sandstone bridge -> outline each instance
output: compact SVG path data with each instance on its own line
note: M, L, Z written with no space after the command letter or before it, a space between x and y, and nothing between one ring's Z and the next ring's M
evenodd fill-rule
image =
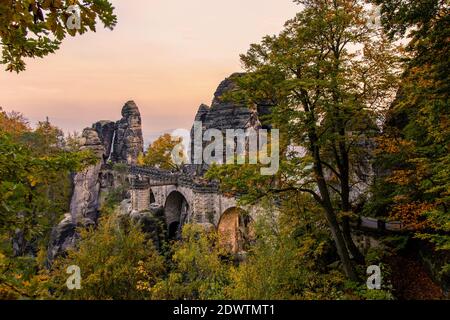
M186 165L182 171L174 172L153 168L134 166L128 166L128 172L131 189L131 211L136 212L148 211L151 207L163 208L169 237L174 238L178 236L182 226L187 223L194 223L212 227L219 231L222 235L226 235L226 241L231 250L238 252L241 248L245 230L261 209L256 206L243 208L239 207L236 198L227 196L220 192L218 184L185 172L193 168Z
M237 198L227 196L220 192L218 184L192 174L192 168L186 166L180 171L174 172L153 168L134 166L128 166L128 177L131 189L131 211L136 212L144 212L149 210L153 207L163 208L169 237L174 238L178 237L182 226L187 223L194 223L212 227L217 230L231 250L237 252L241 251L246 229L248 232L250 223L264 210L257 206L239 207ZM378 236L387 232L405 232L404 226L398 222L391 222L387 223L381 220L369 218L361 218L359 222L354 225L353 235L358 246L364 250L377 245Z

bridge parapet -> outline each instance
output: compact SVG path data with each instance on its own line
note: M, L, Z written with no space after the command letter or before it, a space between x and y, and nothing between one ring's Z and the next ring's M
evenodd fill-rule
M139 176L143 178L146 177L149 179L150 186L154 186L175 185L190 188L196 192L203 193L219 193L219 187L218 183L214 182L208 181L202 178L193 176L180 172L173 172L165 170L155 168L151 168L135 166L131 166L129 169L129 174Z
M213 182L207 181L203 179L192 177L185 175L180 175L177 184L180 186L189 188L198 193L219 193L219 186L217 183Z
M385 232L398 233L405 232L409 231L407 227L400 221L387 221L380 219L373 218L367 217L361 217L356 224L352 225L356 229L370 231L380 233L387 233Z
M150 187L150 183L148 178L145 178L137 176L130 179L132 189L139 189L137 190L149 189Z

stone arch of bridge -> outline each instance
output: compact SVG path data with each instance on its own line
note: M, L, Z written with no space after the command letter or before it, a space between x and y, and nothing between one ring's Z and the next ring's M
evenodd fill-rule
M178 191L172 191L167 197L165 201L164 210L166 222L168 230L168 234L170 239L177 239L181 237L181 229L188 217L190 210L191 209L186 197L182 193Z
M226 210L222 214L217 227L221 246L231 253L235 254L240 252L245 251L247 245L251 239L253 233L252 220L247 212L241 208L237 207L231 207Z

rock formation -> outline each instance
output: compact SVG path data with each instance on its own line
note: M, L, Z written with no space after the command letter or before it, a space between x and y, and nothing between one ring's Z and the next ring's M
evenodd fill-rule
M141 123L141 118L139 110L134 101L129 101L124 106L122 110L122 119L117 122L116 125L115 135L113 143L112 160L116 162L124 162L130 164L136 164L138 156L145 150L143 148L144 144Z
M97 163L74 175L73 180L73 193L70 206L70 211L61 223L54 228L51 239L48 255L49 262L75 244L78 236L75 230L79 227L85 227L94 225L98 222L100 205L110 191L117 191L120 186L127 188L123 178L110 166L104 166L111 163L121 163L131 165L135 165L139 156L143 151L144 142L142 132L140 112L135 102L129 101L122 107L122 117L118 122L104 120L94 123L92 127L84 129L82 137L82 148L92 150L98 159ZM257 130L263 128L259 119L260 114L266 114L268 109L258 107L251 109L244 103L231 102L225 98L226 94L236 89L235 79L243 74L234 74L222 82L216 90L211 106L201 105L194 120L203 122L203 131L210 129L219 129L225 134L227 129L245 129L253 128ZM123 200L120 210L123 216L141 222L144 228L159 246L159 241L155 235L159 233L160 228L161 212L154 208L148 212L136 214L130 211L130 200ZM204 166L198 168L190 168L193 175L202 174ZM127 197L122 195L122 200Z
M85 220L89 220L89 223L95 223L98 217L100 184L99 176L103 162L103 157L105 153L105 149L101 140L95 130L88 128L84 130L83 135L84 143L82 148L92 150L98 159L97 164L90 166L83 171L75 174L73 180L74 188L70 208L70 212L75 223L80 223L85 224Z
M47 263L50 264L57 257L71 248L75 246L77 239L76 230L77 226L74 222L71 214L67 213L64 218L52 231L51 237L47 254Z
M97 222L99 211L100 182L99 178L105 152L104 146L96 131L91 128L87 128L83 131L82 138L82 149L90 149L98 159L97 163L88 167L84 170L75 174L73 178L73 191L70 206L70 213L66 214L64 220L53 229L48 254L48 260L51 261L57 256L75 244L77 238L76 231L76 227L87 227L93 225Z
M244 74L239 73L235 73L221 82L216 91L210 108L203 103L199 108L194 121L202 121L203 132L209 129L219 129L225 135L227 129L241 129L245 130L251 128L258 130L263 127L259 118L258 107L251 109L243 102L238 102L232 101L225 96L237 89L235 80ZM192 164L194 161L194 126L191 131L191 156ZM267 112L267 106L265 109L261 109L262 112ZM204 143L203 148L206 147Z
M225 132L226 129L244 129L253 128L257 129L261 128L261 123L260 123L257 110L252 110L242 102L238 103L226 98L226 94L232 93L236 88L235 80L243 75L238 73L232 75L221 82L214 95L211 107L204 117L204 125L206 129L214 128Z
M107 121L96 122L91 128L85 128L82 135L81 148L91 150L98 159L97 163L73 175L73 191L70 206L70 213L66 214L64 220L53 229L48 252L48 258L49 262L75 244L77 238L76 227L87 227L96 224L99 217L99 209L102 196L101 192L107 191L116 185L110 181L108 172L102 172L102 167L107 161L136 164L138 155L143 152L143 141L140 112L134 101L128 101L122 109L122 119L117 122Z
M136 164L139 154L143 152L144 143L143 139L141 123L142 123L139 109L134 101L129 101L122 107L122 119L116 122L105 120L97 122L91 127L97 132L105 150L104 157L105 161L120 162L130 164Z

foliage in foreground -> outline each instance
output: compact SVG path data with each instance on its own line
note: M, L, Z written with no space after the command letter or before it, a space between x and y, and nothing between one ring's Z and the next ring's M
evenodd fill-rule
M0 36L2 51L0 63L6 65L6 71L24 72L26 66L24 58L41 58L58 50L63 39L68 35L74 36L78 34L83 34L89 31L96 31L97 19L101 21L105 27L112 29L116 25L117 21L112 4L106 0L87 0L83 1L75 0L43 0L38 1L34 0L0 0ZM78 6L81 25L79 30L67 28L67 23L72 14L68 9L73 5Z
M15 297L19 296L31 298L39 296L35 286L39 281L36 272L40 261L42 262L53 226L60 221L61 216L69 210L69 206L71 191L71 182L70 173L78 171L93 162L93 158L89 152L79 152L70 148L65 142L62 132L47 121L38 123L37 128L32 130L23 116L17 113L9 113L3 112L0 107L0 297Z
M80 230L80 240L78 248L69 251L66 257L57 260L50 275L50 281L47 285L50 292L54 298L90 300L114 300L123 299L127 300L146 299L151 297L145 290L141 290L145 285L152 286L164 272L165 268L162 257L157 252L152 243L148 241L138 225L122 219L113 214L101 219L98 229ZM68 267L74 265L81 268L82 290L68 290L66 284L67 275L66 271Z
M369 213L402 221L407 227L415 232L418 238L431 242L435 250L450 257L450 96L449 59L442 59L450 54L450 9L448 1L434 0L423 1L401 0L370 0L381 6L383 26L392 38L396 39L408 36L411 40L406 48L404 71L397 97L388 113L383 136L379 138L377 164L383 176L378 177L373 189L374 197L365 210ZM441 274L450 277L450 258L442 270Z

